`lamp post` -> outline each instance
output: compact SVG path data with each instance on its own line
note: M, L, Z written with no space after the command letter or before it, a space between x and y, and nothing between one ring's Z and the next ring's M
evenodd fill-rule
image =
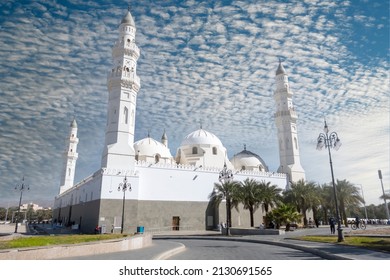
M16 191L20 191L20 196L18 208L16 217L15 222L16 220L15 229L14 233L17 233L19 220L19 215L21 204L23 193L23 191L28 190L29 190L29 186L25 185L24 180L24 176L21 183L16 185L15 188Z
M384 189L383 182L382 178L383 179L381 170L378 170L378 175L381 182L381 185L383 194L384 202L386 210L387 217L388 221L390 220L390 216L388 207L386 199L386 195Z
M221 184L230 183L233 179L233 174L232 170L228 169L227 170L226 161L222 170L219 174L219 182L220 180ZM230 211L230 194L228 189L226 192L225 198L226 200L226 209L227 213L226 214L226 218L227 222L226 223L226 235L230 235L230 229L229 231L231 218Z
M118 191L122 191L123 193L122 211L121 229L121 234L123 234L124 225L124 221L125 203L125 194L128 189L130 193L131 189L131 184L127 182L127 178L126 175L122 183L120 183L118 187Z
M324 133L320 133L317 139L317 150L321 150L324 146L328 149L329 158L331 173L333 189L334 195L336 212L338 227L337 229L338 233L338 242L344 241L344 238L343 233L341 227L341 218L339 214L339 209L338 205L337 192L334 177L333 167L331 153L331 148L335 149L336 151L340 148L341 144L341 142L336 132L333 132L329 133L329 129L325 119L324 124Z

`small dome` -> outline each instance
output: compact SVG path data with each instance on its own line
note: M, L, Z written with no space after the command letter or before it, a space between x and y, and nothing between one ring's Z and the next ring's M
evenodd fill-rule
M135 23L133 18L129 10L126 15L123 18L121 22L121 24L127 24L132 26L135 27Z
M138 155L143 156L148 156L153 157L157 154L158 154L163 158L172 158L172 156L169 150L166 146L150 137L149 137L142 139L134 143L134 149Z
M256 169L258 171L263 171L267 172L269 171L267 166L262 158L256 154L246 150L246 148L244 148L244 150L234 156L231 160L232 163L235 169L240 170L242 169L247 170L252 170Z
M71 128L77 128L77 123L75 119L74 118L70 125Z
M181 144L181 146L194 145L210 145L223 147L222 143L217 136L205 130L201 129L200 129L191 133L185 137Z
M280 60L278 68L276 72L276 75L282 74L286 74L286 72Z

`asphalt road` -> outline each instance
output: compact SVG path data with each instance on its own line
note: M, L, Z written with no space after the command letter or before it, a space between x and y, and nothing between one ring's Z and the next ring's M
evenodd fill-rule
M320 260L321 258L312 254L305 252L284 247L262 244L248 243L235 241L215 240L185 240L181 239L176 241L185 245L186 249L182 252L174 255L167 260ZM170 239L170 241L175 241L174 239Z

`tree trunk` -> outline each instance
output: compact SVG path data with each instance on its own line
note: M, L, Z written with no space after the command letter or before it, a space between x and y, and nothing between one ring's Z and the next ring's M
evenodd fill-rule
M249 208L250 216L250 223L251 227L254 227L254 214L253 207L251 207Z

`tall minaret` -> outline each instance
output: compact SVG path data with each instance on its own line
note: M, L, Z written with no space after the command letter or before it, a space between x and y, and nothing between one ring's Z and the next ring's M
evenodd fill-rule
M287 173L289 181L295 182L301 179L305 179L305 172L300 163L299 148L297 130L297 121L298 117L294 108L292 101L293 92L289 89L288 77L284 68L280 60L276 75L276 89L274 93L274 97L276 104L275 122L277 127L279 146L280 164L278 172Z
M64 160L62 176L61 177L60 190L59 194L61 194L72 187L74 183L75 170L77 158L78 158L77 147L79 140L77 137L77 124L74 118L70 125L70 130L69 137L66 150L63 155L64 155Z
M107 79L108 93L107 119L104 150L102 156L102 167L111 168L133 170L135 162L135 152L133 147L134 141L135 119L137 94L140 88L140 80L136 73L137 67L137 61L140 55L139 49L135 43L135 39L136 27L132 16L129 9L119 25L119 39L115 44L112 51L112 68Z

